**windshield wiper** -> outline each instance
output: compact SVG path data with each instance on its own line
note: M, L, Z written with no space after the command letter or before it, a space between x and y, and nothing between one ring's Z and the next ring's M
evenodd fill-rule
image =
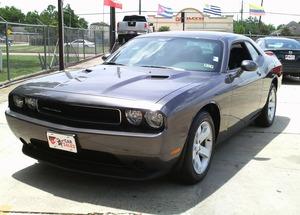
M105 62L102 64L107 65L118 65L123 66L125 64L121 64L113 62Z
M183 71L184 69L173 67L162 66L148 65L141 65L143 66L139 66L142 67L155 68L168 69L179 70Z

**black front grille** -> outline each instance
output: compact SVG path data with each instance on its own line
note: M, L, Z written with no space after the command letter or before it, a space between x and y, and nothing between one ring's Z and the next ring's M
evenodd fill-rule
M40 99L38 102L38 113L40 118L44 118L51 119L55 122L58 120L68 125L74 125L74 123L78 124L82 123L83 124L98 124L117 125L121 125L121 114L120 110L111 108L90 106L86 105L68 103L57 101L46 100Z

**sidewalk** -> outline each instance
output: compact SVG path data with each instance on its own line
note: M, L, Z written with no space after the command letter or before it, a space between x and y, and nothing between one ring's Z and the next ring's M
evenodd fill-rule
M97 57L92 59L67 68L66 71L71 71L78 70L86 68L95 66L101 63L102 63L102 61L101 57ZM46 74L42 74L39 76L32 77L27 79L25 79L15 84L7 86L7 87L0 88L0 103L7 101L7 97L8 93L16 87L21 84L25 81L39 77L40 77L50 74L48 73ZM58 71L55 71L51 73L54 73Z

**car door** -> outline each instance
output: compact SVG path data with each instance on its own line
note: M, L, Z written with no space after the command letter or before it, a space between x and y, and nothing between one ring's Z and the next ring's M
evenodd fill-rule
M230 54L227 73L232 86L232 93L230 113L229 128L233 129L245 126L253 117L257 112L260 106L260 102L262 94L262 89L263 85L261 72L259 68L255 71L250 72L241 70L241 64L243 60L252 60L256 62L259 60L257 56L251 55L251 51L249 51L248 46L252 44L247 44L248 42L244 41L232 44L230 51Z

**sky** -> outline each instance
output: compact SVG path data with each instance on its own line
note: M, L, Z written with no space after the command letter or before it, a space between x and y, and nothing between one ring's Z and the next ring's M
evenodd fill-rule
M156 11L159 4L170 7L176 12L188 7L192 7L202 11L204 4L210 4L220 6L223 12L240 12L242 0L205 0L207 1L199 0L142 0L142 10L152 11ZM300 22L300 4L298 0L287 0L283 1L269 0L264 0L264 8L266 12L296 14L295 16L282 15L266 14L261 20L268 24L272 24L276 26L280 24L286 24L292 21ZM64 0L64 4L70 4L75 11L76 14L85 14L109 12L109 7L103 7L103 0ZM6 6L14 6L20 9L25 13L29 11L36 10L40 12L46 8L50 4L57 5L57 0L0 0L0 7ZM118 0L123 3L123 10L116 9L117 12L124 12L117 15L117 21L119 21L123 18L124 14L137 14L137 12L123 13L126 11L138 11L138 0ZM96 14L98 15L79 15L84 18L90 23L102 21L109 22L109 15ZM260 4L261 0L244 0L244 11L247 12L249 11L248 7L249 3ZM240 14L234 14L234 19L240 18ZM244 18L248 17L248 13L244 13Z

